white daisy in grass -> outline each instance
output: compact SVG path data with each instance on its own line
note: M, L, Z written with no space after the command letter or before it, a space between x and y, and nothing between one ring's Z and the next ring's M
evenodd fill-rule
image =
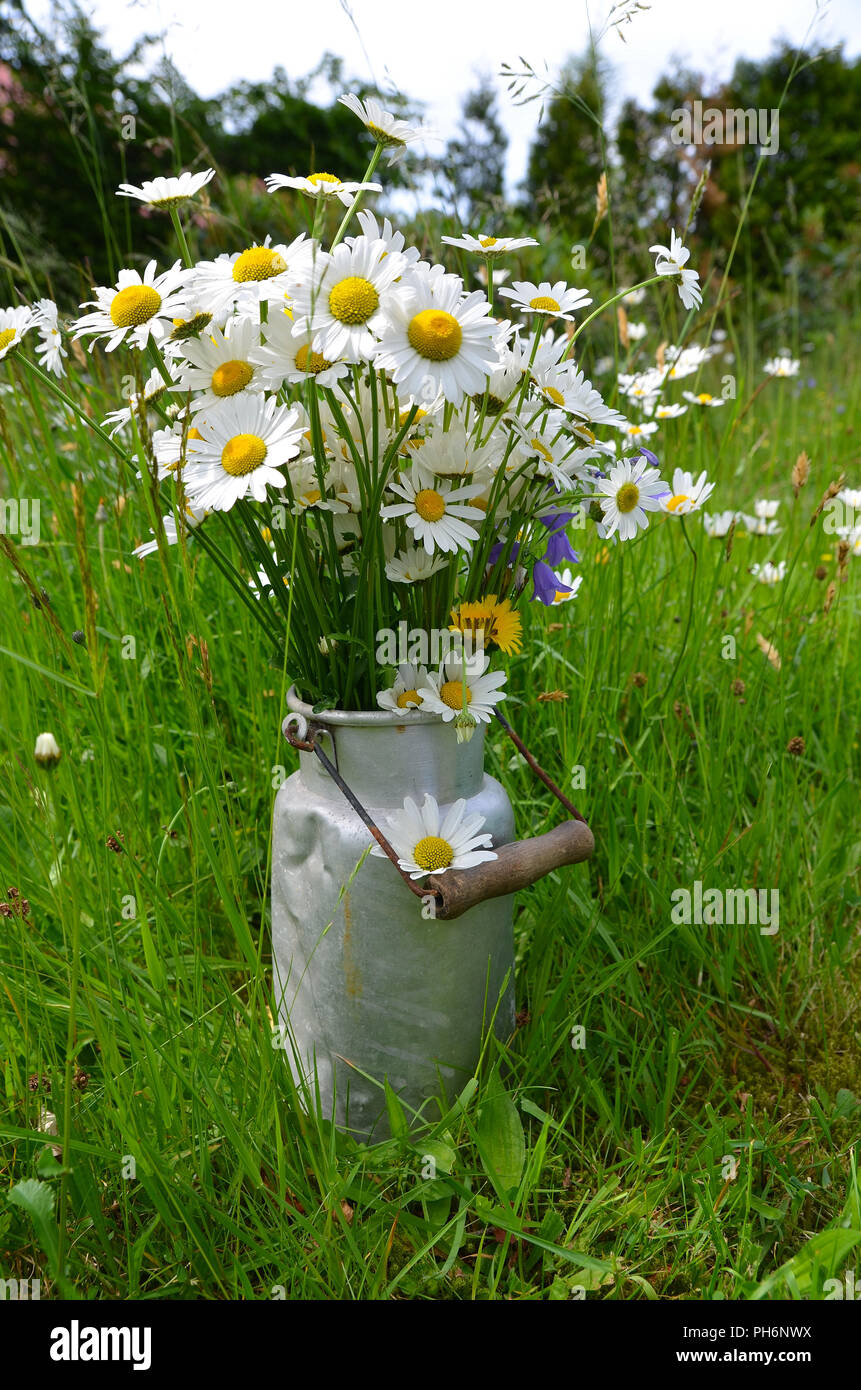
M245 394L237 398L225 400L207 414L196 417L196 428L201 438L188 438L183 479L189 501L193 506L226 512L239 500L250 496L257 501L264 501L268 485L283 489L286 480L281 469L298 454L301 435L301 417L296 409L279 406L276 399Z
M861 489L842 488L837 494L837 498L848 508L854 511L861 511Z
M411 583L420 582L429 578L444 568L449 562L446 554L429 555L423 546L418 548L408 547L388 561L385 568L387 578L393 583Z
M644 322L628 321L626 326L629 342L635 343L641 341L645 338L648 332L648 325Z
M294 322L288 312L275 313L263 329L263 344L252 348L248 360L256 366L266 389L277 392L284 383L297 384L312 378L321 386L333 386L338 379L349 374L349 365L343 360L332 361L312 349L313 334L307 332L298 337L294 332Z
M290 294L297 277L304 273L315 252L316 244L301 234L290 243L271 245L268 235L263 245L253 245L233 254L223 253L213 260L199 262L190 274L187 297L195 308L207 311L220 321L233 310L258 315L260 302L279 301L283 304Z
M664 362L672 364L668 372L660 365L657 369L662 378L665 374L667 380L674 380L681 379L699 370L701 366L712 358L718 349L711 347L702 347L695 345L682 348L675 345L670 345L665 349Z
M461 278L447 273L440 264L429 268L419 263L409 281L409 293L390 305L375 360L377 365L391 372L393 381L406 392L422 399L432 399L441 393L447 401L459 406L464 395L484 394L489 375L499 364L494 321L488 318L490 305L480 290L465 294Z
M360 191L382 192L382 186L372 182L343 182L335 175L325 172L314 172L305 177L288 176L280 174L273 174L266 177L265 182L270 194L282 189L295 189L314 199L335 197L346 206L350 206Z
M786 561L782 560L775 566L769 560L762 564L753 564L750 568L750 573L761 582L771 585L775 585L784 579L787 567Z
M706 472L702 471L695 481L691 472L676 468L673 474L671 495L663 499L661 504L664 511L674 515L685 515L699 508L710 498L716 484L708 482Z
M108 431L111 439L126 425L130 423L133 414L140 415L142 407L148 410L162 400L168 390L168 386L158 369L153 369L145 383L142 392L132 393L128 398L128 405L123 408L110 412L101 423L102 428Z
M683 398L692 404L708 408L718 408L723 406L725 402L722 398L714 396L707 392L703 392L695 394L688 391L683 391Z
M627 424L625 417L618 411L606 405L600 393L585 376L583 370L578 370L574 364L570 364L568 379L564 389L564 410L579 417L590 426L622 426Z
M490 833L479 833L486 819L478 813L466 814L466 800L461 799L452 804L443 817L436 801L430 794L426 794L421 810L410 797L405 798L403 809L389 818L383 832L397 853L400 866L414 880L429 874L440 874L449 869L464 869L498 858L491 849L492 839ZM387 857L381 847L375 842L370 852L377 857Z
M381 242L357 236L349 245L343 241L330 253L318 252L311 274L305 275L296 287L292 309L295 321L293 330L297 337L312 333L314 349L331 361L341 359L356 363L368 359L376 349L378 336L386 325L388 311L405 292L403 286L395 284L405 269L405 260L397 252L383 256L384 247Z
M74 321L74 339L92 335L91 352L99 338L106 338L105 351L113 351L122 341L143 349L151 338L158 344L172 332L174 318L184 313L188 282L187 273L181 270L178 260L170 270L156 276L156 262L152 259L148 264L143 275L132 269L121 270L115 287L94 287L95 300L86 302L82 307L94 306L94 311Z
M596 481L596 498L601 506L607 538L617 533L622 541L632 539L639 529L648 527L647 512L660 510L662 498L667 495L668 489L657 468L650 466L645 458L623 459L611 469L607 477Z
M189 457L189 442L203 439L199 429L189 424L186 418L177 420L171 425L153 432L151 440L159 480L179 476L184 469ZM144 476L139 472L138 477Z
M645 413L656 420L678 418L687 412L688 407L679 403L665 404L656 404L652 401L642 405Z
M442 242L456 248L491 258L525 248L537 246L539 241L529 237L511 237L476 236L464 233L461 237L441 236Z
M416 462L409 472L401 473L399 481L390 481L387 488L407 500L380 508L383 519L403 517L408 527L430 556L437 550L448 552L469 549L472 542L478 538L478 532L469 522L484 520L484 513L480 508L468 505L470 501L481 494L483 489L479 483L453 489L446 483L439 482Z
M379 241L383 243L381 257L395 253L402 255L408 266L414 266L420 259L421 254L417 247L407 247L403 233L394 229L390 220L386 217L380 225L373 212L367 209L362 209L356 214L362 235L370 241ZM351 246L357 237L349 236L344 239Z
M404 662L398 666L398 674L392 686L377 693L377 703L381 708L399 712L410 709L417 709L424 703L419 692L420 687L428 685L429 675L426 667Z
M508 268L494 267L493 276L494 286L497 288L503 284L509 277L511 273ZM487 267L483 262L477 266L475 273L475 277L486 290L488 284L488 278Z
M780 503L780 499L758 499L754 501L754 516L760 519L767 520L776 517Z
M776 356L763 364L763 369L768 375L783 378L796 376L800 368L800 360L791 358L787 356Z
M65 376L65 370L62 359L68 355L63 343L58 321L58 309L54 301L45 298L37 301L33 308L33 324L40 336L40 341L36 350L38 359L41 365L58 377Z
M24 334L34 325L34 313L28 306L15 306L7 308L0 309L0 360L21 343Z
M422 697L422 709L440 715L445 723L455 720L463 711L465 693L467 714L475 721L489 723L495 707L507 696L502 688L506 680L506 671L488 671L490 656L478 649L466 660L461 656L451 656L441 664L438 672L429 676L428 681L418 692Z
M617 378L620 391L629 398L635 400L646 403L654 399L663 382L663 375L659 370L651 369L643 372L633 374L619 373Z
M124 183L117 188L117 195L136 199L147 205L156 209L170 210L193 198L214 177L215 169L209 169L196 174L186 171L175 177L158 176L153 180L143 182L140 187Z
M592 303L592 299L585 290L569 289L564 281L539 283L518 281L512 283L512 288L502 287L499 292L501 296L509 298L521 312L548 315L566 320L573 320L576 312Z
M672 277L678 287L679 295L684 307L688 309L699 307L702 302L702 294L699 284L699 274L692 269L684 269L691 255L673 229L669 247L658 244L649 247L650 252L656 256L655 269L656 275Z
M332 513L347 514L348 505L328 490L330 481L328 475L324 474L323 483L327 490L323 492L320 485L320 475L312 457L306 455L290 462L284 501L288 501L292 493L292 514L298 515L311 508Z
M205 518L208 514L205 509L200 508L196 509L186 503L184 510L184 524L187 531L194 530ZM179 540L176 518L173 513L163 515L162 522L165 541L170 546L177 544ZM136 547L133 552L136 557L142 560L158 550L158 541L154 539ZM154 538L156 533L150 527L150 533Z
M622 425L618 427L623 435L632 440L638 440L646 438L656 433L659 429L659 425L653 421L644 421L640 422L626 422Z
M515 418L514 427L521 440L519 466L524 459L535 458L537 475L551 479L557 490L564 492L569 490L575 477L581 480L592 480L583 467L588 460L600 457L600 451L592 448L577 448L563 421L561 429L557 419L546 417L530 426Z
M564 568L558 576L559 581L563 587L556 591L556 595L552 602L552 607L569 601L575 598L583 581L583 575L574 575L570 568Z
M220 402L243 393L261 392L265 385L262 372L250 355L260 342L259 325L249 317L229 319L224 331L213 325L197 339L182 343L183 358L177 378L177 389L194 393L191 408L195 416L202 410L209 410Z
M739 513L738 518L742 523L745 529L749 534L763 536L773 536L779 534L782 529L776 519L759 516L751 516L745 513Z
M720 513L714 514L703 513L703 526L707 536L714 538L722 538L726 536L734 522L738 520L739 514L732 510L726 510Z
M363 101L353 94L344 94L337 100L355 114L378 143L384 146L388 165L399 163L406 153L409 144L429 137L432 133L429 128L422 125L412 125L385 110L375 98L368 97Z
M496 473L506 446L500 430L492 434L484 445L477 443L473 432L468 431L460 418L455 416L446 430L437 424L424 436L419 457L423 470L438 477L461 476L467 474Z

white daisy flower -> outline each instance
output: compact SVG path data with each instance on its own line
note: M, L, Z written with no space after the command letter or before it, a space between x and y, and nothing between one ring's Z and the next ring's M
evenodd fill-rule
M477 444L474 435L468 432L462 420L455 416L446 430L437 425L426 434L421 444L419 457L422 468L426 473L444 477L496 472L505 448L505 442L500 431L496 431L484 445Z
M750 568L750 573L761 582L771 585L776 584L784 579L786 571L786 560L781 560L776 566L767 560L763 565L753 564Z
M551 606L555 606L569 601L575 598L583 581L583 575L574 575L570 568L566 568L557 576L563 587L558 590Z
M531 429L519 419L515 419L514 426L522 442L518 457L514 461L514 467L520 467L524 459L534 455L536 462L538 476L550 478L558 491L565 492L570 491L574 477L582 481L591 481L591 475L584 466L590 460L601 457L601 451L594 448L579 449L564 425L560 429L556 419L547 416L540 424L533 424Z
M488 847L493 843L489 833L478 834L486 819L477 812L465 816L466 800L461 799L453 803L442 820L437 802L430 794L426 794L421 810L411 798L405 798L403 810L389 818L383 830L397 854L400 866L413 879L454 869L468 868L498 858ZM370 852L377 857L387 857L381 847L375 842Z
M715 484L707 482L707 473L703 470L695 482L692 473L676 468L673 473L672 486L672 495L661 500L662 510L674 515L685 515L700 508L712 494Z
M139 415L142 407L149 408L162 399L168 389L166 382L158 369L153 369L146 381L142 393L131 393L128 398L129 403L126 407L110 412L101 423L101 427L107 430L111 439L126 425L130 422L133 414Z
M292 311L295 319L294 332L298 337L312 332L314 349L330 361L341 359L351 362L360 362L369 358L377 346L377 337L386 325L388 312L405 293L403 287L395 284L405 269L404 259L396 253L383 256L383 244L361 237L353 239L352 244L340 243L332 253L319 252L311 275L305 276L295 289Z
M646 290L644 286L640 288L633 289L624 294L624 301L632 305L637 306L645 301L646 295Z
M66 374L62 359L69 354L63 344L58 321L58 309L54 301L44 298L35 302L33 324L40 336L40 341L36 351L41 366L58 377L62 377Z
M721 398L715 397L707 392L703 392L696 394L687 391L683 391L683 398L690 403L709 408L718 408L724 405L725 401Z
M364 102L353 94L339 96L338 101L354 113L379 144L385 147L388 165L396 164L404 157L408 145L431 136L430 128L420 125L414 126L386 111L376 99L368 97Z
M780 533L781 528L776 520L758 516L750 516L744 513L739 513L738 518L743 524L748 533L763 536L772 536Z
M673 229L669 247L658 244L649 247L650 252L656 256L655 271L657 275L673 277L678 286L679 295L685 308L689 309L700 306L702 302L702 293L699 287L699 274L691 269L684 269L690 256L690 251L685 247Z
M338 379L349 374L349 365L343 361L332 361L312 349L313 334L307 332L298 337L294 331L294 321L287 312L276 314L263 328L264 343L250 351L249 360L257 366L266 389L277 392L285 382L292 384L302 383L312 377L321 387L333 386Z
M178 390L195 392L191 407L195 417L200 411L210 409L223 400L245 393L261 392L265 386L263 374L252 357L253 350L260 347L260 326L250 317L229 319L224 331L212 324L200 338L182 343L181 348L183 358L177 378Z
M635 440L648 437L657 432L659 428L658 424L652 421L645 421L640 423L626 422L622 425L618 426L620 432L628 438Z
M644 411L650 416L657 420L677 418L687 413L688 407L679 403L665 404L655 404L653 400L643 405Z
M411 583L423 581L444 568L449 562L445 553L434 556L429 554L425 548L407 547L404 551L400 552L387 562L385 569L386 575L389 580L396 583Z
M791 358L787 356L776 356L763 364L763 369L769 376L784 377L792 377L798 374L800 367L800 360Z
M514 281L511 288L504 287L499 290L500 295L508 298L524 313L536 313L573 321L575 312L592 303L592 299L585 290L569 289L564 281L552 283L548 281L539 283Z
M607 406L600 394L585 377L584 372L571 363L569 369L569 376L564 389L564 407L566 411L578 416L591 426L604 425L621 427L628 423L624 416L616 410ZM595 443L594 436L588 442Z
M645 512L661 510L661 499L667 494L668 489L657 468L650 466L645 458L633 460L624 459L611 468L607 477L596 481L597 499L601 505L607 537L618 533L621 540L633 539L640 527L646 528L649 522Z
M274 193L280 189L295 189L312 198L326 198L335 197L346 206L350 206L360 191L382 192L382 186L372 182L343 182L334 175L324 172L316 172L304 177L297 177L273 174L266 177L265 182L270 193Z
M779 499L756 499L754 502L754 514L757 518L766 520L774 518L777 514L780 503Z
M648 334L648 325L644 322L627 321L627 334L629 341L634 343L642 340Z
M524 238L481 236L474 236L470 234L464 234L458 238L445 235L441 237L442 242L451 246L491 258L521 249L539 245L538 241L528 237Z
M154 208L168 210L178 206L196 195L214 177L215 169L209 169L203 172L195 174L185 171L176 177L165 177L159 176L150 181L144 181L140 187L124 183L120 185L116 195L134 198Z
M703 524L706 534L713 538L721 538L727 535L732 524L738 520L739 514L732 510L727 510L717 514L703 513Z
M179 539L176 518L171 512L163 516L162 521L165 540L170 547L177 544ZM203 509L196 509L186 504L185 509L185 525L190 530L195 529L205 518L209 514ZM158 540L153 540L140 545L134 549L133 553L138 559L143 559L157 551L158 547ZM155 533L150 527L150 534L155 537Z
M409 473L402 473L399 481L389 481L388 488L407 500L381 508L381 516L386 519L402 516L418 541L422 542L428 554L432 556L435 550L450 552L469 549L472 542L478 538L478 533L468 521L484 519L485 513L479 508L467 504L483 492L482 484L474 484L454 489L445 483L439 483L416 462Z
M33 312L28 306L15 306L0 310L0 361L22 341L24 334L33 326L35 321Z
M405 391L421 399L432 399L441 393L447 401L459 406L464 395L484 394L489 374L498 366L499 361L494 339L494 322L488 318L490 306L480 290L464 294L461 277L446 273L440 264L424 269L420 264L410 282L409 294L390 306L375 359L376 365L392 372L393 381Z
M421 254L417 247L406 247L404 233L395 231L390 220L385 217L381 226L373 212L367 209L360 209L357 216L362 235L370 241L378 241L383 243L382 255L401 254L408 266L414 266L420 259ZM349 236L344 239L351 245L356 240L356 236Z
M461 656L452 656L444 661L436 674L430 675L426 684L418 690L423 700L422 709L440 715L444 722L452 722L463 712L465 680L466 713L475 721L489 723L494 709L506 696L503 686L506 679L506 671L488 671L489 655L479 650L466 660Z
M188 281L177 260L172 268L161 275L155 275L156 263L153 259L146 267L143 277L136 271L128 269L121 270L115 287L94 287L96 299L81 306L94 305L94 311L79 318L73 326L75 340L91 334L90 352L99 338L106 338L105 351L109 352L125 341L143 350L150 338L159 343L172 331L174 318L184 314Z
M188 439L183 479L190 505L217 511L228 511L236 501L249 496L260 503L265 499L267 486L285 488L285 477L279 470L298 454L302 430L301 416L296 409L279 406L275 397L267 399L246 394L222 402L205 416L197 416L196 429L201 438Z
M317 245L301 234L289 244L271 245L268 235L263 245L253 245L238 253L223 253L214 260L199 262L190 273L187 297L194 308L206 310L221 322L233 311L257 315L261 301L280 301L282 305L289 296L298 276L303 274L315 251Z
M861 511L861 489L842 488L837 494L837 497L845 506L853 511Z
M392 686L377 693L376 699L379 706L384 709L399 711L418 708L424 703L418 689L423 686L427 686L430 678L426 667L404 662L398 666L398 674Z

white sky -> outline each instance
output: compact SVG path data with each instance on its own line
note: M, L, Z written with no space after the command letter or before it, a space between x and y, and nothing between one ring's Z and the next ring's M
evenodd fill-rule
M456 130L461 98L482 70L495 78L500 94L502 119L510 137L508 175L513 184L524 175L529 144L538 116L538 103L513 108L498 74L504 61L516 66L521 55L539 70L546 63L553 73L569 53L583 51L589 35L585 0L384 0L348 0L356 28L341 0L182 0L137 0L121 9L115 0L84 0L84 8L102 29L114 53L124 53L142 33L165 33L165 47L182 74L199 94L210 97L239 79L262 80L280 63L292 78L308 73L327 49L343 57L347 74L393 85L427 103L425 118L445 139ZM615 66L615 96L638 95L645 102L672 54L716 80L729 75L736 56L763 58L779 36L799 45L815 18L811 36L828 46L844 40L850 58L861 50L861 4L856 0L831 0L818 6L814 0L653 0L648 11L635 14L622 43L614 30L606 35L600 47ZM601 32L612 0L595 0L588 6L594 30ZM51 0L30 0L27 8L38 24L48 24Z

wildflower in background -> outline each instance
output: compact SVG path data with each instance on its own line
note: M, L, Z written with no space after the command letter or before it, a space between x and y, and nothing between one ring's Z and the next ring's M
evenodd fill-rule
M684 269L691 254L673 229L669 247L658 244L649 247L650 252L656 256L655 271L657 275L672 277L676 283L681 301L686 309L698 308L702 302L702 294L699 284L699 274L691 269Z
M776 356L763 364L763 369L768 375L785 378L798 375L801 360L791 358L787 356Z
M676 402L671 404L659 404L655 406L644 404L644 410L656 420L677 418L683 415L687 412L688 407Z
M461 237L441 236L442 242L457 248L491 258L514 251L539 245L535 239L527 237L522 238L483 236L474 236L464 233Z
M750 568L750 573L762 583L773 585L783 580L786 572L786 561L782 560L776 566L767 560L763 565L753 564Z
M569 601L575 598L582 583L582 575L574 576L570 569L565 568L558 577L560 586L553 600L553 607Z
M648 330L648 325L644 322L636 322L628 320L627 326L627 334L630 342L634 343L640 341L647 336Z
M286 480L279 469L298 454L302 435L302 420L298 409L279 406L275 397L244 396L221 402L218 408L197 419L198 438L188 438L183 479L190 504L195 507L219 511L229 510L238 500L250 496L257 501L265 501L267 485L283 489Z
M140 187L124 183L119 186L116 196L124 196L136 199L147 205L156 209L169 210L178 206L192 198L214 177L215 169L209 169L196 175L186 171L175 177L159 176L150 181L144 181Z
M661 505L663 510L674 515L684 515L700 508L708 499L714 490L715 484L707 482L707 474L703 470L695 482L691 473L678 468L674 470L672 482L672 495L662 499Z
M423 546L419 548L410 547L396 555L386 563L385 572L390 581L398 583L413 583L427 579L446 566L447 561L445 553L439 554L435 558Z
M647 511L661 510L661 500L668 494L668 489L657 468L649 465L649 455L640 460L623 459L611 469L607 477L596 482L597 499L601 507L607 538L617 533L623 541L634 537L639 529L648 527Z
M634 440L641 438L648 437L657 432L659 428L658 424L652 421L646 421L638 423L627 422L619 426L620 432L628 438Z
M40 342L36 350L41 366L58 377L66 376L62 359L68 355L63 343L58 321L58 310L55 302L45 297L35 302L33 313L33 324L40 336Z
M512 607L509 599L499 600L494 592L479 601L463 603L451 611L452 624L451 630L475 635L481 633L484 646L494 644L504 653L508 655L520 650L522 646L522 624L520 616Z
M383 330L375 358L376 365L390 371L394 382L406 393L426 399L441 393L447 401L458 406L465 395L484 394L489 374L499 364L494 342L494 322L488 319L490 305L480 290L464 294L461 277L445 273L439 265L425 271L417 267L408 295L398 299L387 309L388 321Z
M480 648L468 659L452 655L442 663L437 673L429 675L427 683L419 689L423 709L441 716L444 722L450 722L463 711L465 703L467 713L477 721L489 723L494 709L506 696L502 687L507 679L504 671L488 671L489 658Z
M25 333L33 326L35 321L33 311L25 305L0 309L0 360L20 344Z
M189 282L178 261L161 275L156 275L156 263L153 259L147 265L143 277L136 271L128 269L121 270L115 287L94 287L95 300L87 302L80 307L94 306L94 311L79 318L73 325L75 340L92 334L91 353L98 338L105 338L105 351L111 352L123 341L143 349L151 339L159 344L173 329L173 319L185 312L185 292Z
M535 561L532 574L533 584L533 600L539 602L545 606L551 606L564 600L569 594L573 595L579 585L570 585L560 576L543 560Z
M739 514L732 510L728 510L717 514L711 515L707 513L703 513L703 526L707 536L715 538L722 538L727 535L732 525L738 520Z
M430 677L426 667L404 662L398 666L398 674L392 686L377 693L377 703L381 708L400 712L406 709L417 709L424 703L419 690L429 684Z
M422 542L428 554L432 555L436 549L448 552L469 548L472 542L478 538L478 531L469 523L472 519L482 521L485 513L467 503L482 492L482 484L473 484L455 489L446 484L434 485L436 480L416 463L409 474L402 474L400 482L392 481L388 484L390 490L405 498L406 502L387 505L380 510L384 520L402 516L418 541Z
M756 518L764 520L771 519L776 516L779 506L779 499L757 499L754 503L754 514Z
M249 317L231 319L223 331L215 325L198 340L184 343L181 350L184 361L178 364L177 389L194 392L192 410L195 415L241 393L258 393L264 390L263 374L251 358L252 351L260 344L259 325Z
M694 394L688 391L683 391L683 398L692 404L694 404L709 408L718 408L725 404L724 399L715 397L709 393L705 392Z
M468 868L498 858L491 849L492 839L490 833L479 833L486 819L478 813L466 814L466 800L461 799L453 803L445 817L441 819L438 803L427 793L421 808L409 797L405 798L403 810L390 818L385 829L386 836L397 853L400 866L414 880L429 874L438 874L450 869ZM377 857L387 857L382 847L375 842L370 852Z
M376 99L368 97L364 102L352 93L339 96L338 101L355 114L374 138L386 151L387 162L390 166L402 161L409 144L429 137L431 133L429 127L412 125L385 110Z
M539 283L518 281L513 283L511 288L503 287L499 292L501 296L511 299L514 305L524 313L535 313L573 321L575 312L592 303L592 299L585 290L569 289L564 281L553 282L546 281Z
M44 732L37 737L34 752L34 758L39 765L47 770L53 770L59 762L62 756L61 751L54 736L51 732Z
M179 540L178 528L173 514L165 514L162 519L165 542L170 546L177 544ZM185 524L189 530L195 529L205 518L209 513L202 508L194 509L187 502L184 508ZM157 539L139 545L132 553L141 560L156 552L158 548ZM150 533L154 538L156 533L151 529Z
M162 399L167 389L167 384L158 369L153 369L146 381L142 393L132 393L129 397L129 404L125 407L109 413L102 422L102 428L106 429L112 439L126 425L131 421L132 415L140 415L142 406L147 408Z
M322 172L309 174L306 178L274 174L265 177L265 182L269 192L273 193L281 189L295 189L312 198L324 198L335 197L346 206L350 206L359 192L382 192L382 186L372 182L343 182L333 174Z
M538 517L539 522L546 527L549 533L545 552L542 558L547 564L554 567L566 560L578 563L580 558L573 549L566 533L565 528L576 514L573 512L554 511Z

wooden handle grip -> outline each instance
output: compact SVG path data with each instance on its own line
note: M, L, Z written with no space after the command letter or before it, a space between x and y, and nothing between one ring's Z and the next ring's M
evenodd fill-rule
M437 917L447 921L458 917L484 900L509 894L529 886L556 868L586 860L594 852L594 837L586 822L571 819L543 835L505 845L497 849L497 858L469 869L447 871L432 882L437 901Z

